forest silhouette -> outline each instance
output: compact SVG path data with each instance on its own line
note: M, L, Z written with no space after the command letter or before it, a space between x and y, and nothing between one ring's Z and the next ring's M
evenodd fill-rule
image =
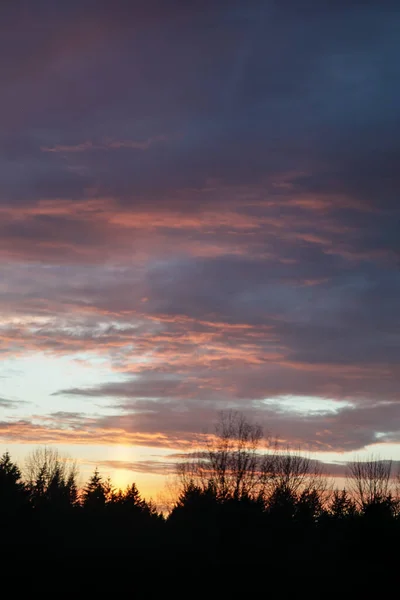
M345 489L335 489L314 461L299 452L279 449L272 442L266 443L261 429L237 412L223 415L204 449L187 455L177 466L177 495L169 510L162 512L153 502L143 500L134 482L124 490L116 490L109 479L103 477L96 468L86 485L79 489L77 466L52 448L40 448L30 453L21 469L7 452L0 458L0 518L3 547L11 554L52 556L55 552L59 555L111 556L121 553L140 564L176 561L182 565L200 564L204 566L243 565L285 566L291 572L317 568L340 569L341 573L353 573L358 560L364 569L389 569L395 560L400 533L400 498L390 460L355 461L349 465Z

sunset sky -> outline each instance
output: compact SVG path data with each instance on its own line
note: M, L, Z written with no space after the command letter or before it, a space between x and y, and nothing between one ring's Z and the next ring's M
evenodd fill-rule
M285 443L305 448L327 463L373 452L400 460L400 233L400 66L400 13L397 1L315 0L130 0L15 0L0 7L0 139L0 449L20 460L37 445L54 444L61 452L78 459L85 475L97 466L120 486L135 480L143 494L156 495L179 454L190 449L197 436L211 429L220 409L239 409Z

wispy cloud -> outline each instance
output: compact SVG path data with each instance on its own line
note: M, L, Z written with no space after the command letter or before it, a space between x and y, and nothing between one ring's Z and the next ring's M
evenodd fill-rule
M158 136L150 137L144 140L119 140L107 139L100 142L85 141L74 145L67 145L57 144L51 147L41 147L41 151L45 152L66 154L71 153L77 153L100 150L104 151L111 150L125 149L142 150L146 150L155 144L168 141L168 136L160 135Z
M133 461L109 460L100 460L98 461L85 461L89 464L93 464L100 468L109 469L120 469L134 472L135 473L141 473L164 476L175 474L177 470L176 468L177 464L176 462L164 460L160 461L151 460Z
M131 471L134 473L146 473L160 475L164 476L176 474L177 470L178 461L174 462L170 459L178 458L180 463L184 459L191 460L191 452L178 454L171 454L162 460L154 460L132 461L134 462L114 460L92 461L88 464L94 464L101 468L108 469L119 469ZM325 462L311 458L309 458L311 470L315 469L322 474L328 477L345 477L349 474L348 465L346 461L336 462ZM400 461L392 461L392 467L393 473L397 472L400 466ZM197 458L199 453L194 453Z
M3 397L0 397L0 408L7 409L13 409L22 407L30 403L27 402L22 400L20 400L12 399Z

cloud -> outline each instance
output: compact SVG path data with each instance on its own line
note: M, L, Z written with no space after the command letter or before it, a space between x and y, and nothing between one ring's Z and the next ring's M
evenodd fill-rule
M271 1L167 3L153 1L142 5L117 0L111 15L107 2L71 2L41 3L43 10L28 16L18 0L5 9L0 29L5 59L0 109L7 118L1 130L0 267L0 353L7 361L29 354L60 356L93 364L98 357L113 376L107 384L83 388L75 383L55 389L51 400L59 410L69 401L107 405L112 415L89 417L85 413L55 418L3 422L1 436L8 439L23 440L152 444L169 446L190 444L221 408L233 406L257 417L290 442L337 450L362 448L378 439L398 443L397 418L400 350L398 322L399 274L399 140L397 59L399 17L396 3L318 2ZM282 408L285 396L337 402L337 412L307 413Z
M75 145L56 145L52 147L43 147L40 149L44 152L63 153L61 154L70 153L77 153L96 150L105 150L126 149L147 150L155 143L166 141L167 137L160 135L159 136L148 138L142 141L126 140L106 140L100 143L94 143L90 141L83 142Z
M144 434L169 434L172 440L191 440L198 425L202 428L213 422L219 409L231 406L259 416L270 430L295 443L339 450L364 446L376 442L376 432L383 432L388 441L397 437L390 405L396 411L399 378L396 336L391 324L398 308L388 293L387 310L382 315L379 294L386 286L393 291L396 279L377 269L375 283L356 275L336 273L334 279L309 287L280 279L278 269L275 282L262 281L263 267L243 268L250 291L245 293L236 269L229 274L230 262L202 261L202 272L212 294L202 296L194 261L177 264L177 270L158 268L143 280L136 269L91 267L85 268L39 268L28 275L25 269L13 271L15 298L9 298L9 316L0 327L0 346L4 355L12 356L34 351L74 357L101 357L121 376L121 381L90 388L54 389L55 397L64 402L67 397L96 399L127 415L115 414L115 420L104 420L104 439L133 439L132 422ZM282 417L278 400L286 395L348 401L355 409L340 411L334 418L327 414L307 417L288 410ZM355 424L367 414L374 415L368 425L355 430ZM143 415L130 412L139 410L138 402L149 402ZM164 276L174 274L173 285L163 283ZM278 399L274 406L261 404L268 398ZM114 421L123 428L117 436L114 431ZM38 281L42 281L39 295L34 296ZM28 316L30 308L37 314Z
M29 404L28 402L22 400L18 400L2 397L0 397L0 408L5 409L13 409L18 408L24 405Z
M117 416L110 421L98 422L88 419L84 419L81 426L77 423L73 424L71 418L69 424L73 427L66 426L64 421L58 423L55 418L34 417L27 420L22 419L17 421L0 421L0 436L3 441L22 444L69 444L116 445L139 446L166 448L190 448L192 444L199 437L193 435L185 439L166 434L161 432L150 434L137 433L130 431L125 422Z
M176 473L176 462L160 461L151 460L135 461L105 460L101 461L92 461L88 464L93 464L100 468L109 469L121 469L135 472L136 473L141 473L164 476L170 475Z
M385 403L397 407L399 382L397 333L392 324L398 309L395 300L396 278L377 268L373 279L361 276L362 268L342 274L340 270L330 279L311 286L293 282L295 270L284 280L285 269L267 273L265 263L213 259L209 261L186 260L173 266L148 268L52 267L7 271L15 296L2 297L3 322L0 328L0 347L5 357L32 352L42 352L90 360L99 355L121 377L120 381L89 388L54 389L55 397L62 402L68 397L95 399L127 412L136 408L138 400L152 402L143 432L147 433L150 421L155 419L150 431L171 432L175 439L190 438L198 422L203 427L212 422L218 409L231 406L259 414L273 431L306 444L317 443L337 449L374 443L376 432L386 432L394 440L393 418ZM261 404L267 398L280 398L287 395L348 401L358 410L343 412L343 419L335 418L335 433L319 439L315 432L330 430L328 415L310 418L305 427L295 412L279 415L279 402L273 407ZM354 423L371 406L378 407L367 429L361 428L359 438L353 433ZM380 295L387 287L386 311L382 315ZM378 414L380 405L387 422L379 423ZM182 417L180 409L186 417L185 425L176 426ZM123 429L131 427L129 419L122 419ZM205 285L213 291L202 295ZM240 265L243 276L232 265ZM367 265L369 274L375 272Z
M301 399L297 399L297 406L287 406L279 398L274 401L264 402L237 401L233 403L221 402L216 404L211 400L193 399L182 401L139 399L108 407L108 414L89 414L60 411L47 415L31 415L29 420L10 420L1 422L0 431L1 439L21 443L57 443L121 445L154 447L189 450L204 445L205 436L210 434L221 407L239 409L251 419L257 420L272 439L277 437L282 445L314 452L354 452L373 444L400 443L400 421L398 417L398 404L389 402L370 405L342 405L312 409L312 401L308 400L308 410L301 409Z
M140 473L147 473L165 476L172 475L177 473L177 465L184 460L191 460L191 453L182 453L180 454L170 454L167 459L158 461L154 460L136 461L131 462L127 461L111 460L106 460L97 462L93 461L90 463L105 469L120 469ZM318 472L328 477L345 477L349 474L348 465L345 461L341 462L331 463L321 461L310 458L310 472ZM392 473L395 474L398 470L400 466L400 461L392 461ZM173 458L180 460L173 463ZM198 453L196 453L196 458L198 458Z

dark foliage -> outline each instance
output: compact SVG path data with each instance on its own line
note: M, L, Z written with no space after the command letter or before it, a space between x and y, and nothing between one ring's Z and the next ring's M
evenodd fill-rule
M364 570L391 569L397 559L397 546L400 539L400 523L396 500L388 489L384 498L380 487L376 497L367 497L362 504L344 489L323 495L318 485L300 485L299 465L294 469L295 477L291 477L285 461L284 477L274 471L268 494L251 493L251 486L242 486L240 494L237 486L221 494L221 483L212 471L207 486L205 478L186 480L179 496L168 517L164 517L151 502L144 501L134 483L123 490L114 490L110 481L103 478L97 468L79 495L77 491L76 472L60 468L58 454L55 463L44 453L36 463L34 479L24 482L18 467L6 452L0 460L0 522L4 547L19 556L35 556L114 557L121 556L133 564L150 566L165 563L191 567L229 567L237 570L238 577L245 577L244 567L253 569L253 573L285 567L291 577L297 573L334 572L347 578L356 574L358 561ZM50 461L54 468L49 472Z

